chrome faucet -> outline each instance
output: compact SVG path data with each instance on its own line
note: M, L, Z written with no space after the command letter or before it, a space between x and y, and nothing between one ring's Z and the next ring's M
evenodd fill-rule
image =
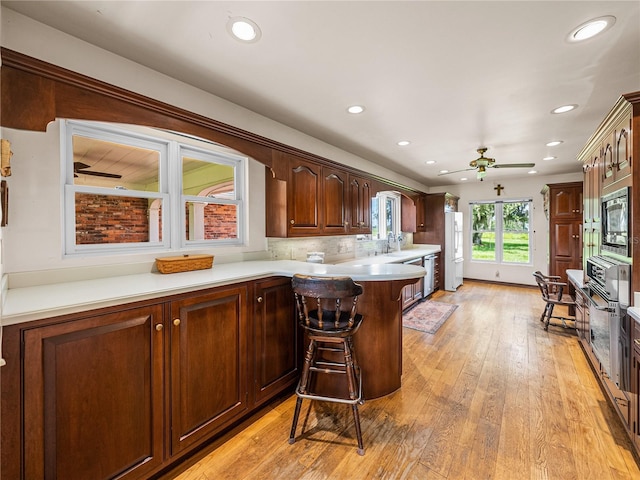
M392 245L396 240L395 234L393 232L389 232L387 236L387 244L386 249L388 254L391 249Z

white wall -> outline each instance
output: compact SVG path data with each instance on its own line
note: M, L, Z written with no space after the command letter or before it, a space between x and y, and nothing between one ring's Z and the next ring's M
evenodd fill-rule
M549 225L543 210L543 198L541 191L545 184L570 182L583 180L581 173L555 176L529 176L522 178L497 181L492 181L489 173L482 182L474 180L461 184L443 187L436 187L429 189L429 193L435 193L448 192L460 197L458 205L458 210L463 213L465 229L465 247L464 278L511 283L535 285L532 273L538 270L546 274L548 270ZM532 247L532 263L526 266L506 265L498 265L485 262L471 261L471 246L469 202L484 200L508 199L533 198ZM499 198L494 188L499 182L504 187Z
M231 103L74 38L2 7L2 25L0 41L4 47L118 86L243 129L424 191L426 187L421 184ZM5 231L5 251L10 253L5 260L5 272L11 274L13 287L18 272L52 271L60 278L60 269L93 267L86 270L86 276L99 265L104 271L115 266L139 264L144 268L154 259L155 255L119 255L106 259L94 256L66 259L62 257L62 237L59 134L59 125L54 121L45 133L4 129L4 135L13 145L15 167L10 190L10 222ZM216 261L243 259L251 252L266 254L264 202L264 166L251 161L249 176L249 243L244 247L215 249Z

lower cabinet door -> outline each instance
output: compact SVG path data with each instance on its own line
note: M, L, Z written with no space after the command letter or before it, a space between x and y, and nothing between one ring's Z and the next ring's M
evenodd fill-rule
M24 479L104 479L116 477L124 479L144 478L146 473L159 466L163 460L163 339L162 308L158 306L138 308L25 330L24 337Z
M300 337L295 312L294 299L290 278L279 277L255 282L254 299L254 382L255 403L262 403L297 381L299 373L299 353Z
M170 413L171 435L171 453L175 454L226 427L248 410L247 363L247 317L246 310L247 288L243 285L206 291L171 303L170 335L171 395Z

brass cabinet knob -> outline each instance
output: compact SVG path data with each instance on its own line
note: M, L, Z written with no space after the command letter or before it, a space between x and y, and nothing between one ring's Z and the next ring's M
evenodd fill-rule
M163 325L159 323L160 324L156 324L155 328L157 331L161 331L163 329Z
M262 303L263 302L263 298L264 297L261 296L257 297L257 301L258 303Z
M176 326L179 326L181 322L182 321L178 318L177 318L173 320L173 324Z
M290 224L293 225L295 224L295 222L292 218L292 220L290 220Z

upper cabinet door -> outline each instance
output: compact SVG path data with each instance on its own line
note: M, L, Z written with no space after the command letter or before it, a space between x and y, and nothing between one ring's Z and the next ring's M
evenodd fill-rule
M324 233L331 234L337 234L346 233L348 225L347 222L347 181L348 174L344 171L326 167L322 167L322 190L323 206L321 213L323 218L322 225Z
M615 128L615 160L616 180L619 180L631 174L632 164L631 134L632 122L631 116L629 115Z
M372 181L361 177L349 175L349 209L350 213L349 228L349 233L362 234L371 233L371 203L373 195Z
M287 193L287 210L289 215L288 236L301 236L317 234L321 233L321 222L319 205L321 205L321 185L322 181L321 166L292 156L289 162L289 175Z
M551 218L568 218L581 217L583 204L582 193L582 183L578 186L554 186L550 189L551 201Z

